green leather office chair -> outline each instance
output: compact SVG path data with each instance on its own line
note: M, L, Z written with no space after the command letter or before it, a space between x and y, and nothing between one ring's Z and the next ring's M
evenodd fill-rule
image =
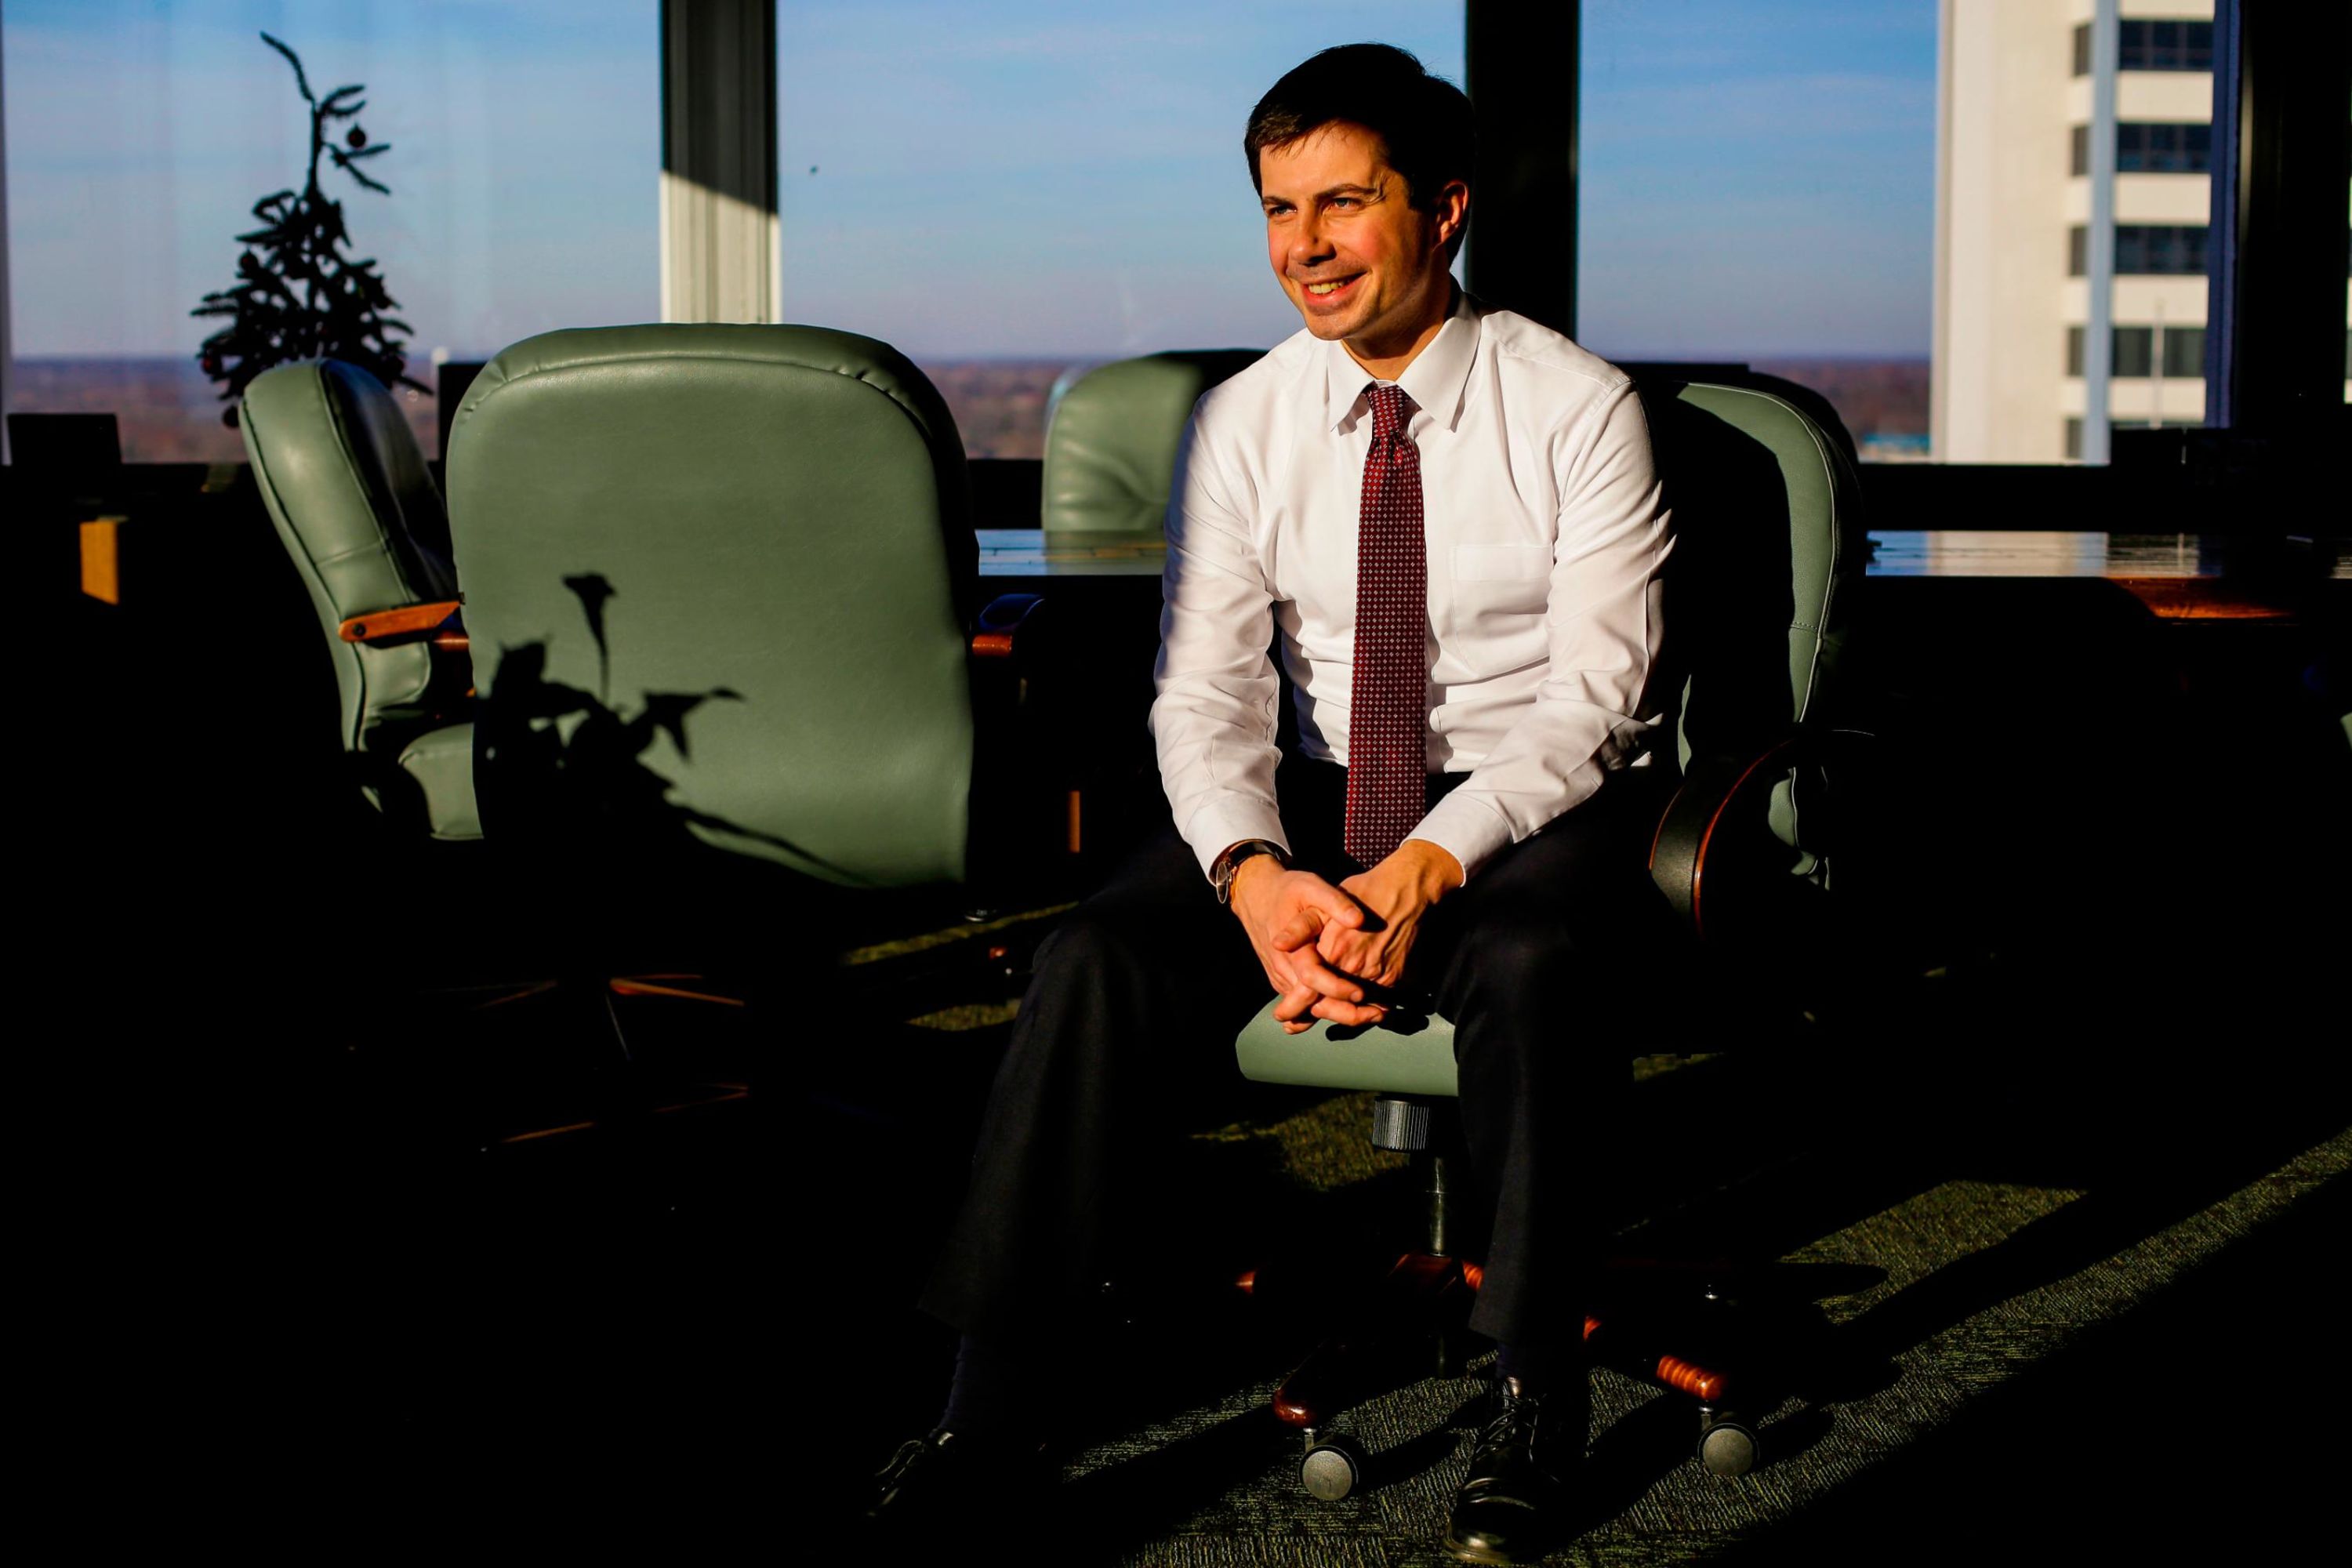
M466 714L470 672L465 635L458 626L456 579L439 547L446 534L442 505L409 426L386 390L363 369L330 360L278 365L254 380L241 403L239 426L264 504L312 600L332 658L340 694L340 735L367 798L392 817L445 840L474 839L480 832L471 782L473 733Z
M1838 435L1768 385L1651 381L1640 386L1677 534L1673 582L1675 653L1685 676L1675 731L1681 784L1660 823L1650 866L1654 879L1706 952L1732 954L1743 982L1801 991L1818 979L1810 959L1836 943L1822 926L1838 844L1830 788L1843 732L1835 730L1838 676L1865 541L1855 476ZM1235 1043L1243 1074L1256 1081L1375 1092L1372 1138L1381 1147L1412 1152L1424 1166L1434 1219L1427 1245L1400 1260L1383 1289L1392 1321L1411 1321L1476 1288L1477 1267L1449 1258L1443 1214L1444 1161L1432 1153L1433 1109L1456 1094L1452 1024L1443 1017L1408 1018L1358 1032L1320 1024L1296 1037L1281 1031L1268 1005ZM1330 1425L1363 1391L1360 1356L1336 1342L1303 1363L1274 1398L1276 1416L1306 1436L1301 1481L1318 1497L1342 1497L1356 1485L1360 1455ZM1642 1342L1639 1371L1699 1399L1699 1459L1717 1474L1743 1474L1757 1458L1757 1434L1730 1406L1732 1374ZM1609 1324L1592 1318L1586 1330L1605 1357Z
M1264 356L1257 349L1168 351L1100 365L1056 389L1050 404L1044 460L1041 527L1049 532L1081 531L1155 534L1161 530L1183 429L1200 395Z
M1106 733L1101 714L1140 714L1148 709L1157 641L1156 584L1140 579L1097 583L1091 593L1058 601L1028 629L1032 679L1022 721L1022 755L1040 794L1066 796L1066 845L1082 885L1117 858L1139 818L1137 803L1156 797L1158 784L1148 732L1140 723ZM1043 465L1040 523L1050 538L1158 547L1184 429L1201 395L1264 357L1261 350L1218 349L1165 352L1099 365L1058 384L1050 402Z
M977 559L961 441L947 408L921 373L887 344L822 328L677 324L555 331L506 348L473 382L457 415L448 479L451 522L477 655L483 822L488 839L552 849L579 878L638 866L666 879L686 868L733 868L788 893L762 914L757 936L782 946L778 921L821 902L823 888L900 889L964 879L974 742L968 630Z

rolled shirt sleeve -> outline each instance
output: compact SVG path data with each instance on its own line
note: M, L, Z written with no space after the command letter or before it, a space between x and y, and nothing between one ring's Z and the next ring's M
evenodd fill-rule
M1633 764L1662 719L1649 689L1661 650L1661 579L1673 541L1641 403L1629 384L1564 435L1558 523L1546 614L1549 668L1532 702L1457 788L1433 807L1409 836L1444 847L1471 877L1497 851L1533 834L1598 791L1607 773Z

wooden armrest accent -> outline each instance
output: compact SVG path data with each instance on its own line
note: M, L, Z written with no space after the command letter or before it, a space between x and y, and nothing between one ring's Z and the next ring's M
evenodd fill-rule
M400 606L352 617L341 622L338 632L342 640L352 643L375 643L433 631L460 611L462 602L451 601Z
M1802 731L1784 737L1751 757L1694 758L1682 784L1664 814L1654 836L1650 860L1651 874L1677 915L1687 921L1703 941L1706 935L1703 900L1706 855L1731 806L1748 788L1768 784L1789 769L1820 760L1838 749L1875 740L1868 731L1843 730Z
M1727 811L1750 780L1798 747L1798 738L1790 736L1747 761L1696 760L1662 819L1653 844L1650 868L1677 914L1687 920L1703 941L1706 933L1702 899L1706 854Z
M740 1008L748 1005L744 999L702 988L703 977L697 974L657 974L650 975L613 977L607 980L608 990L614 995L627 997L648 996L671 998ZM693 987L677 984L680 982L694 982Z

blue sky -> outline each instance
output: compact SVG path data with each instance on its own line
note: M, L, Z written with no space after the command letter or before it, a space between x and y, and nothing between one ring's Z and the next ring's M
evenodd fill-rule
M1931 333L1937 8L1932 0L1585 0L1580 147L1580 335L1598 350L1631 357L1693 358L1825 353L1926 356Z
M13 322L20 353L186 353L204 334L184 311L231 276L236 234L254 199L299 177L303 122L286 68L254 35L266 28L300 49L317 84L369 83L368 130L394 147L377 165L395 195L341 192L358 245L377 256L425 352L437 344L469 356L549 327L651 319L658 309L654 239L658 97L654 0L9 0L5 15ZM786 314L874 333L929 360L1004 353L1086 358L1184 345L1272 342L1297 325L1266 275L1237 134L1250 103L1276 75L1318 47L1364 37L1400 43L1457 81L1463 66L1459 5L1308 0L1279 7L1208 0L1182 8L1105 4L782 0L779 25ZM1932 0L1586 0L1580 336L1621 356L1924 353L1928 336L1935 26Z

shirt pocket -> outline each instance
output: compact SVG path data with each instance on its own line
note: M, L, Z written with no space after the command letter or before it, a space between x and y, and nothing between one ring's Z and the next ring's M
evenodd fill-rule
M1538 613L1546 607L1553 560L1550 546L1544 544L1457 544L1453 548L1452 573L1456 591L1465 607L1469 610Z

